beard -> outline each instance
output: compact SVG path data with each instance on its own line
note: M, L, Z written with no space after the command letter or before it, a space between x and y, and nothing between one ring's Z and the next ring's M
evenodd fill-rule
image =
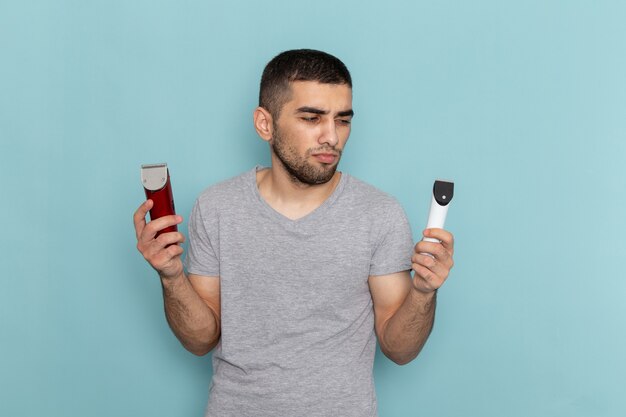
M324 184L331 180L336 172L339 161L341 157L342 150L337 148L325 145L317 148L311 148L306 151L304 156L299 156L295 148L289 145L276 126L274 126L274 132L273 140L271 144L272 149L277 158L288 173L294 182L309 185L315 185ZM331 151L338 154L337 160L332 164L321 164L321 166L314 165L308 162L308 158L315 152L321 151Z

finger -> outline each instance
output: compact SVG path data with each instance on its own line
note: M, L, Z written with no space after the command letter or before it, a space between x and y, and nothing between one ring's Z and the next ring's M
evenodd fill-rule
M438 262L435 258L427 254L418 253L414 253L411 259L412 264L417 264L429 269L431 269L435 267Z
M439 277L445 279L447 278L452 267L451 257L450 261L442 262L439 261L435 258L428 255L419 254L415 254L412 258L412 263L422 266L428 269Z
M133 220L136 232L136 236L138 240L143 230L146 225L146 221L145 218L148 211L152 208L153 204L152 200L149 199L141 204L135 212L134 211Z
M426 291L434 291L441 287L444 280L427 268L422 266L418 264L413 264L413 270L415 273L413 280L415 285L420 289Z
M146 260L150 263L158 270L164 265L170 262L175 257L183 252L183 249L181 245L176 244L176 242L165 244L163 244L160 239L153 242L146 251L145 256Z
M431 228L424 230L423 234L425 237L432 238L439 240L443 245L447 249L453 254L454 242L454 236L449 232L443 229L437 228Z
M185 240L185 236L179 232L169 232L167 233L163 233L159 235L156 239L160 247L164 248L170 245L182 244Z
M162 230L168 227L180 224L183 220L180 215L167 215L169 216L164 216L149 222L145 226L143 232L140 237L143 242L147 242L154 239L157 233Z
M162 269L171 262L173 257L181 254L183 250L179 243L183 243L185 239L183 234L178 232L168 232L160 235L156 238L142 245L138 242L138 247L141 246L140 251L148 262L158 271ZM178 247L181 249L169 249Z
M160 274L167 270L171 270L175 265L176 263L180 262L180 257L183 252L183 248L179 245L171 245L166 248L162 249L155 253L149 256L144 257L154 269Z
M179 245L171 245L167 247L166 246L165 250L170 257L170 259L178 257L183 254L183 248Z
M430 254L435 257L438 261L442 262L446 262L447 259L451 258L452 254L445 248L443 244L438 242L420 241L415 246L415 254Z
M446 259L442 262L430 256L426 255L416 255L412 261L412 262L422 266L429 269L440 278L447 279L450 274L450 271L454 265L454 262L451 257Z

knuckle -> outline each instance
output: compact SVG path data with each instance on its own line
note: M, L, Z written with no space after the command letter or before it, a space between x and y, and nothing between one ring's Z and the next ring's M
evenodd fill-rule
M146 249L144 245L139 241L136 245L137 250L143 255L145 254Z

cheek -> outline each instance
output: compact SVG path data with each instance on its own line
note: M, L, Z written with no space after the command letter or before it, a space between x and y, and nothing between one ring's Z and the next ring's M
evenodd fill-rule
M316 142L310 137L312 137L311 133L306 130L302 129L294 129L291 133L289 137L284 140L284 144L294 156L308 156L311 150L315 145Z
M296 148L301 149L308 149L312 147L318 146L318 139L321 133L321 129L316 126L311 126L309 127L300 127L293 130L292 139L293 139L292 143Z
M338 132L339 141L341 146L343 147L348 140L351 132L351 128L349 127L345 127L347 128L340 129Z

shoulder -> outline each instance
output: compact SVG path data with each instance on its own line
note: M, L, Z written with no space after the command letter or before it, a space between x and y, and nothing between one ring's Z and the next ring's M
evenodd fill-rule
M250 189L250 185L254 178L255 169L253 169L223 181L219 182L208 187L201 192L196 201L196 205L202 207L221 206L225 203L240 201L244 193Z
M377 188L366 182L348 174L344 174L346 177L346 183L344 193L346 199L352 204L362 209L366 212L376 215L381 215L390 211L404 211L396 198L390 194Z
M347 197L348 204L341 208L351 217L356 219L357 225L361 230L366 230L368 234L368 240L374 253L378 254L371 270L373 275L383 275L391 271L398 271L410 268L410 263L407 267L405 258L412 248L413 243L411 229L406 213L396 197L369 184L359 179L349 176L346 182L345 193ZM390 261L397 256L399 256L397 264Z

